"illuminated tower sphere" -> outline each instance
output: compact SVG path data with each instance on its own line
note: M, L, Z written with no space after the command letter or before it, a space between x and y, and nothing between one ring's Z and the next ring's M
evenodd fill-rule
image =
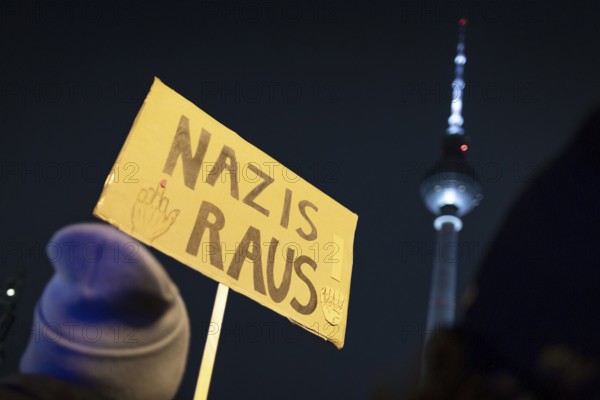
M458 256L458 233L462 228L462 217L471 211L483 198L481 184L475 172L465 161L464 156L468 146L463 127L462 106L464 86L463 72L466 61L465 51L465 32L467 21L463 18L459 22L459 37L455 62L455 78L452 84L451 114L448 120L448 127L443 137L441 158L424 177L420 187L420 193L427 208L437 216L434 221L434 226L437 232L437 241L435 250L431 289L430 293L426 329L425 343L436 329L453 325L454 320L456 296L456 280Z

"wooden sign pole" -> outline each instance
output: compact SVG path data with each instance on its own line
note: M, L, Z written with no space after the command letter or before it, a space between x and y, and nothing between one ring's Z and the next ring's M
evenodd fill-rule
M207 399L213 368L217 350L229 288L225 284L219 283L212 312L208 335L206 341L195 392L194 400L205 400ZM218 330L214 333L214 327Z

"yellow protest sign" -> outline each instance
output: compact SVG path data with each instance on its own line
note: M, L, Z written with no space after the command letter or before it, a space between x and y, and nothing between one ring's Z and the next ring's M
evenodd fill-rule
M103 189L94 214L134 237L213 279L273 310L314 333L342 348L346 329L353 256L353 242L357 216L198 108L159 80L155 79Z

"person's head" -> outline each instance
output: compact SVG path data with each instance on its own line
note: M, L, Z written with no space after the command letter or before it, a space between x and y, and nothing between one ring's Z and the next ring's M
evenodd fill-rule
M190 331L186 309L178 290L160 264L144 246L111 226L96 223L71 225L57 232L47 246L48 256L56 271L35 308L33 333L20 364L21 372L47 375L91 390L110 399L166 400L174 397L182 377L187 357Z

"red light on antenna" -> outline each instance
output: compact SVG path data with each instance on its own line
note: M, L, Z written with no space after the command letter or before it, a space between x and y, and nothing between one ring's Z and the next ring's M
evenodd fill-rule
M462 152L466 152L468 149L468 145L464 144L460 146L460 149Z
M460 18L458 22L460 26L464 26L467 25L467 21L468 22L466 18Z

